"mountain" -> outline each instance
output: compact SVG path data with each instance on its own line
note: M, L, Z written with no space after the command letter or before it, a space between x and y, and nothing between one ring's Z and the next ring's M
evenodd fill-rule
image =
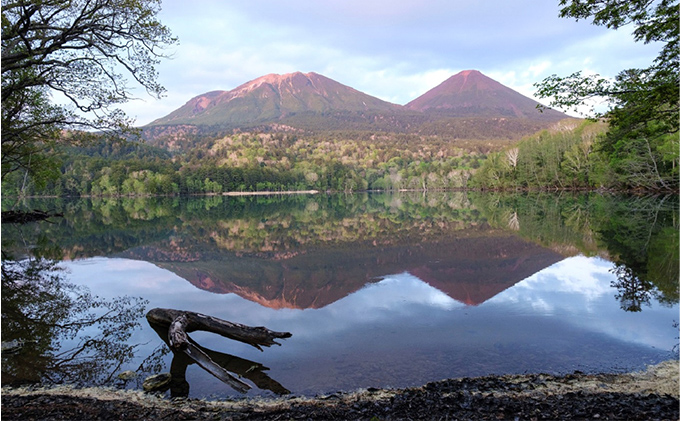
M443 117L466 118L472 117L479 118L488 117L515 119L524 119L532 121L558 121L569 116L554 110L546 110L542 112L536 108L539 103L505 86L476 70L465 70L451 77L432 89L405 105L408 109L436 115Z
M282 75L270 74L248 82L228 91L214 91L203 94L191 99L183 106L166 116L152 122L149 126L168 125L211 125L234 126L276 121L297 115L316 115L335 111L352 112L395 112L402 111L402 107L363 93L319 74L296 72Z
M539 111L536 107L539 103L499 83L475 70L467 70L457 74L404 106L387 102L315 73L270 74L248 82L228 91L212 91L193 98L184 105L166 116L152 122L144 128L144 137L153 145L174 150L181 150L194 147L204 139L214 139L232 133L234 129L291 130L308 130L316 133L334 131L361 133L390 132L470 140L518 139L547 128L555 122L567 118L565 114L552 110Z

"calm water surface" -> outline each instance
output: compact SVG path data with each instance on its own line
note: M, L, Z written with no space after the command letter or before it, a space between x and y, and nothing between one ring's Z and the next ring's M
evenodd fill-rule
M161 372L185 373L190 396L218 398L240 394L170 350L143 317L153 307L195 311L243 324L291 332L293 336L264 351L210 333L198 332L189 335L226 369L243 376L254 388L247 395L292 393L308 395L370 387L404 387L452 377L531 372L625 371L677 357L678 226L676 197L639 198L592 195L507 195L449 193L272 197L34 201L24 206L64 212L63 220L18 226L2 224L3 252L19 261L30 254L54 258L65 271L53 272L54 288L40 290L49 300L22 294L3 276L3 342L21 341L23 348L3 355L2 384L63 382L137 388L146 375ZM135 370L141 377L124 382L116 376L124 370ZM22 273L7 257L2 265Z

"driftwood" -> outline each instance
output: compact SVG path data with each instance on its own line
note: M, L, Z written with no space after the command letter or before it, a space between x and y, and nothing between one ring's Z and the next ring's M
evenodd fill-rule
M147 312L147 319L152 327L170 347L174 354L171 370L175 379L175 389L180 390L177 394L184 395L183 389L188 395L188 384L185 379L186 366L194 362L213 375L239 392L245 392L251 389L249 385L231 374L227 369L251 380L259 387L271 390L280 394L290 393L287 389L268 377L263 371L269 369L260 364L233 356L205 349L192 340L186 333L199 330L206 331L252 345L262 351L261 346L281 345L275 339L292 337L289 332L275 332L263 327L250 327L194 312L155 308Z
M266 372L270 369L260 363L229 354L223 353L205 348L194 342L189 339L193 346L197 347L215 363L230 373L235 373L239 378L245 378L251 381L259 388L263 390L269 390L279 395L289 394L290 391L273 379L268 376ZM173 352L173 356L170 369L171 381L169 385L172 397L188 397L190 385L186 379L186 372L189 365L198 363L197 361L184 352L180 352ZM167 335L167 326L151 325L161 338L169 345ZM242 387L240 382L238 387ZM227 384L232 385L228 381Z

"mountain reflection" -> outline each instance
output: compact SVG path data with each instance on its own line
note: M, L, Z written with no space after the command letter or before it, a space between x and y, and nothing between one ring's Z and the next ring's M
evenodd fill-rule
M623 309L635 311L645 306L650 295L664 303L678 302L678 197L633 197L592 194L571 195L428 192L421 193L248 197L156 198L31 201L24 204L31 208L49 207L66 215L58 224L36 228L3 226L3 249L11 249L21 242L33 243L32 253L46 253L58 245L65 259L95 256L122 257L150 262L174 273L203 290L221 294L232 293L271 308L322 308L390 274L408 272L466 305L478 305L542 269L573 255L601 256L618 264L619 282L614 284ZM647 295L636 290L644 285Z
M310 251L282 260L265 260L253 257L237 257L231 253L211 254L211 260L187 261L167 259L168 253L160 245L126 252L125 257L147 261L173 272L201 289L220 294L232 293L270 308L322 308L389 274L408 272L460 302L470 305L478 305L536 272L562 259L556 252L499 232L485 231L486 236L467 232L467 237L444 239L437 242L388 247L370 247L351 249L326 249Z

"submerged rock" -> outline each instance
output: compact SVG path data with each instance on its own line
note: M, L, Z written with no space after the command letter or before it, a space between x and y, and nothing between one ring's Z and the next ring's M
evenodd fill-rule
M18 352L23 346L23 342L19 340L13 340L11 341L2 341L1 346L1 352L9 354Z
M125 381L133 379L137 377L139 375L134 371L130 370L126 370L118 374L118 378Z
M143 383L143 389L148 392L155 391L160 391L165 390L169 387L171 379L171 373L161 373L159 374L150 376L145 379Z

